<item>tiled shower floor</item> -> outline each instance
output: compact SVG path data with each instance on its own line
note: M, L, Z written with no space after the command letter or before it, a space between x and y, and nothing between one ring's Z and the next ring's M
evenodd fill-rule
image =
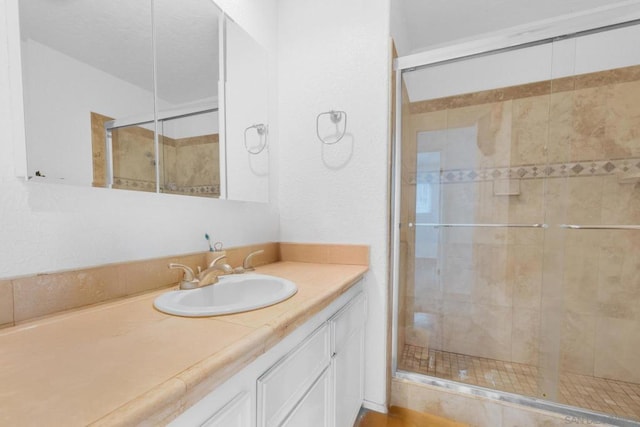
M539 397L537 389L537 367L533 366L434 350L428 350L422 347L405 345L400 359L399 368L405 370L431 376L524 395ZM568 373L560 374L560 403L615 415L640 421L640 384L631 383Z

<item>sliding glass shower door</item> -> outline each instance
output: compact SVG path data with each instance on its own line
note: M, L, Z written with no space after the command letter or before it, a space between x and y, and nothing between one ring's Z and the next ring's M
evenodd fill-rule
M640 181L640 43L640 26L628 26L420 68L403 72L398 308L396 345L398 369L439 379L571 405L590 411L640 420Z

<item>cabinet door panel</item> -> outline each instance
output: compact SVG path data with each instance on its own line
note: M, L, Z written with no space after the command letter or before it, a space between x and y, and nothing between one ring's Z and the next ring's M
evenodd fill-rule
M354 334L345 342L345 346L333 357L332 364L334 382L335 406L335 427L351 427L354 423L363 401L364 381L364 330L362 329Z
M330 363L330 337L328 325L325 323L291 353L286 356L277 363L262 376L258 380L258 426L277 426L291 410L314 382L319 375Z
M363 328L366 321L366 300L362 292L330 319L332 331L332 354L340 353L342 347L346 345L352 334Z
M327 368L312 386L307 393L280 426L300 427L302 426L325 427L330 427L331 400L331 371Z
M251 398L249 393L245 392L235 397L231 402L222 408L202 425L204 427L228 427L232 426L237 427L251 427L251 418L252 414L251 407Z

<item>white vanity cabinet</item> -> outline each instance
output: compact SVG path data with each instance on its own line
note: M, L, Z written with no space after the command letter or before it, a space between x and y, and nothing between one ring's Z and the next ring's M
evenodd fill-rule
M179 426L269 427L273 426L352 427L363 400L364 330L366 315L366 307L362 281L352 287L335 301L234 376L175 419L170 425Z

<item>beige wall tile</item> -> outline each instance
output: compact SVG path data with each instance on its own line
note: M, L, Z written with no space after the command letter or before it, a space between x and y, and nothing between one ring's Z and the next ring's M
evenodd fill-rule
M502 411L500 405L488 400L447 391L431 386L412 383L406 381L394 379L392 383L392 389L391 404L421 412L425 412L447 418L455 421L467 423L471 426L484 427L497 427L502 426Z
M607 101L610 96L611 88L607 86L587 88L574 91L573 124L573 136L571 142L571 157L565 161L603 159L607 159L606 123L608 112Z
M611 86L611 90L608 94L607 105L608 114L606 118L606 139L605 152L608 158L613 158L636 157L640 156L640 81L634 81L616 84Z
M441 198L441 221L444 223L474 223L483 221L479 214L483 211L479 208L481 205L481 184L476 182L468 183L448 183L440 186Z
M594 375L595 335L597 319L595 315L588 315L573 313L565 313L562 327L561 356L561 368L563 372L568 372L586 375Z
M601 317L598 321L595 342L595 365L594 372L596 376L601 377L637 383L640 382L640 370L638 370L638 354L640 354L640 321L620 319L605 318Z
M327 262L330 263L354 265L369 265L369 247L360 245L328 245Z
M538 361L540 325L540 311L536 309L528 309L520 308L514 310L513 315L512 338L511 361L536 366Z
M0 280L0 328L13 325L14 321L14 309L13 286L11 280Z
M640 193L638 184L619 184L616 176L608 176L603 179L602 216L609 224L640 224Z
M598 302L598 314L605 317L634 320L640 320L640 253L636 251L631 251L627 248L618 246L604 246L600 248L599 264L599 274L597 298ZM634 233L634 231L622 231L617 234L627 234Z
M124 284L119 275L118 269L108 266L68 272L47 274L15 279L13 281L15 321L17 322L61 311L104 301L126 295Z
M513 283L513 304L514 308L539 308L541 299L543 272L543 249L541 245L517 245L515 244L508 247L509 255L507 261L508 269L507 276L507 280Z
M503 360L509 360L511 356L512 311L511 307L506 307L445 301L443 315L443 350L451 352Z
M475 245L473 265L474 270L473 287L471 294L473 303L493 305L504 307L511 307L513 299L513 282L507 279L508 267L508 248L503 245Z
M603 198L603 176L587 177L572 177L567 179L566 190L566 196L568 200L567 206L566 219L567 223L576 224L599 224L610 220L607 218L603 218L601 214L601 209Z
M568 92L554 93L550 96L550 102L549 121L548 126L549 132L548 141L554 142L547 145L547 161L552 163L563 162L567 161L571 159L571 142L573 139L573 122L574 94L572 90Z
M282 261L305 262L325 263L327 259L327 247L324 245L306 244L294 243L280 243L280 253Z
M508 222L513 223L521 223L525 224L544 223L545 205L545 184L543 180L533 179L529 180L520 180L520 195L508 197L509 205L509 211Z
M545 95L526 98L521 98L513 101L512 146L510 164L518 165L529 164L543 164L546 160L545 146L547 145L547 141L549 130L549 119L550 95Z
M503 426L532 427L565 427L573 424L573 418L558 414L554 414L549 412L536 410L532 408L525 408L516 406L512 406L505 404L503 407ZM588 419L584 419L584 423L588 423ZM598 424L604 426L603 424Z
M564 286L563 290L564 306L569 312L592 315L596 314L598 306L597 303L598 281L599 247L571 246L567 246L564 255L562 262L564 263Z
M333 263L351 265L369 265L369 246L361 245L323 244L285 243L280 243L280 256L282 261L310 262L311 263Z
M130 295L139 293L178 283L183 275L182 271L178 269L169 269L168 265L172 262L180 263L180 257L173 257L171 258L164 258L133 262L120 265L118 269L125 287L126 294Z

